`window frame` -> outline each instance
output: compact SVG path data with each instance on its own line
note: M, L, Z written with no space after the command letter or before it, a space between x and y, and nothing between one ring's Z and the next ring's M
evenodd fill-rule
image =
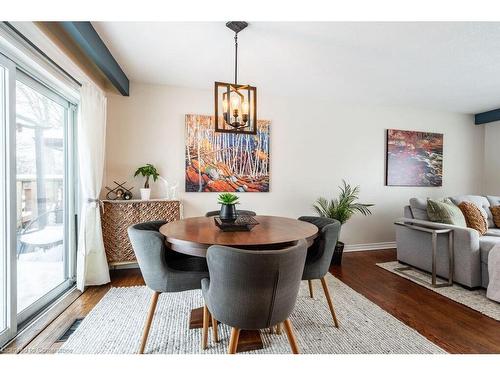
M2 215L5 220L2 224L2 229L5 235L3 246L5 250L3 266L4 270L5 292L6 290L5 300L6 329L0 332L0 345L3 344L17 333L17 287L17 274L16 251L17 242L16 231L16 201L15 197L16 191L16 178L8 171L15 171L15 132L11 131L15 128L15 64L5 56L0 53L0 63L4 68L4 91L5 97L2 102L4 113L0 121L2 125L0 140L2 144L3 153L2 157L3 161L0 171L2 178L5 182L1 190L1 194L0 198L3 202L1 206L2 211Z

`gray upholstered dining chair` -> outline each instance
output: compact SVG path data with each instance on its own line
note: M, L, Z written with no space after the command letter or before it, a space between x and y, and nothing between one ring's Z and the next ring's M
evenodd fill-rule
M209 269L210 277L202 280L202 291L205 302L204 313L203 335L204 339L203 348L206 348L206 338L208 331L209 320L211 314L213 320L221 322L232 327L228 353L232 354L236 353L240 330L256 330L268 328L283 322L288 339L293 353L299 353L298 347L289 317L295 305L300 285L306 254L307 243L302 239L294 246L278 250L247 250L215 245L210 247L207 252L207 261Z
M320 279L322 287L335 325L338 329L339 325L325 277L329 269L334 250L338 240L341 225L340 222L334 219L311 216L301 216L298 220L308 222L318 227L319 232L313 243L308 249L302 280L307 280L309 285L310 298L314 298L312 280Z
M254 211L244 210L237 210L237 215L256 216L256 214ZM210 211L205 214L206 217L218 216L220 214L220 210L216 210L218 211Z
M160 227L166 223L166 221L153 221L133 225L128 228L128 234L142 274L147 286L154 291L152 298L150 307L144 328L139 353L143 353L145 348L149 332L160 293L169 292L178 292L196 289L201 289L201 279L208 277L208 269L205 258L190 256L174 252L167 249L165 245L165 238L159 231Z

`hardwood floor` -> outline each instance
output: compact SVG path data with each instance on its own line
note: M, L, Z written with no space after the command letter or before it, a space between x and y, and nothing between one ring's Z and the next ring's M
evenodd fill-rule
M334 266L329 270L332 274L357 291L406 324L414 329L445 350L451 353L500 353L500 322L486 316L463 305L459 304L428 289L380 268L375 264L396 260L395 250L382 250L378 251L354 252L344 254L342 266Z
M23 343L23 346L16 346L16 340L6 348L6 352L19 352L25 354L54 353L62 344L55 341L71 326L75 319L81 318L85 317L107 292L112 287L122 287L138 285L145 285L139 269L124 269L111 271L111 283L103 286L90 287L43 330L32 340L27 343Z
M412 327L429 339L450 353L500 353L500 323L473 310L450 300L436 293L378 267L376 263L391 261L397 258L394 250L373 251L345 253L342 266L332 266L330 270L335 276L354 289L406 324ZM110 285L89 288L32 340L16 350L25 353L53 352L61 346L56 341L76 319L84 317L90 311L112 286L128 286L145 284L138 269L111 271L112 281ZM335 291L331 290L332 295L335 299Z

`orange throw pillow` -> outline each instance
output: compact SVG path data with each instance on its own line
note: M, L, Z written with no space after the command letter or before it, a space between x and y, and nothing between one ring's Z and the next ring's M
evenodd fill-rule
M482 214L479 208L475 204L468 202L463 201L458 206L464 215L466 221L467 227L474 229L478 231L480 235L484 235L487 231L488 228L486 218Z
M491 206L490 209L492 213L493 219L495 226L500 228L500 206Z

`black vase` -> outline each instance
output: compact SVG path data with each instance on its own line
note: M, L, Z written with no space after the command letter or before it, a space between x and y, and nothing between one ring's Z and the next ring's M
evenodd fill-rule
M341 265L342 260L342 256L344 248L344 244L345 243L338 241L335 247L335 248L331 262L332 265Z
M222 204L219 216L222 221L227 222L233 222L236 220L237 216L236 208L235 204Z

